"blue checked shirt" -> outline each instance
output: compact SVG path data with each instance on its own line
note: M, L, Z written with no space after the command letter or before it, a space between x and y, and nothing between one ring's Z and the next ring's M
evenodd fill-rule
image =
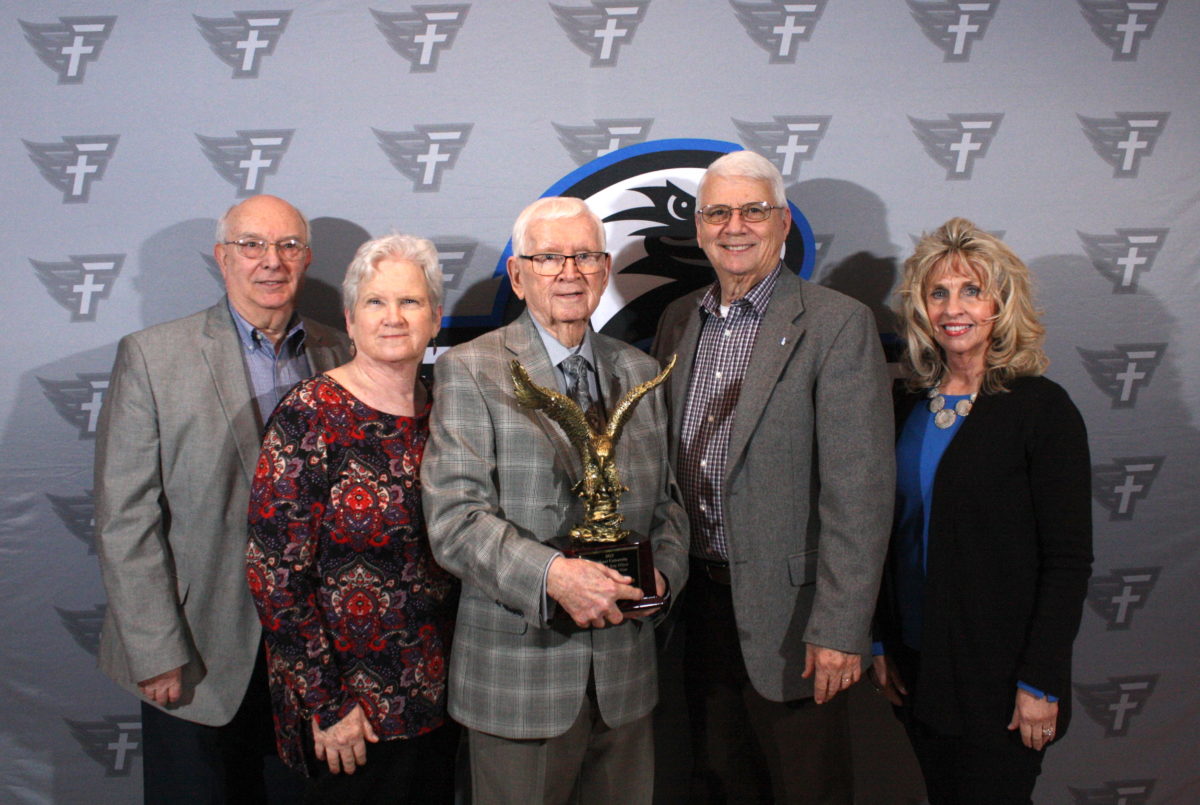
M302 320L294 314L292 322L277 351L271 340L248 322L230 304L229 308L238 334L247 375L261 431L278 403L295 384L311 376L310 366L305 350L305 333Z

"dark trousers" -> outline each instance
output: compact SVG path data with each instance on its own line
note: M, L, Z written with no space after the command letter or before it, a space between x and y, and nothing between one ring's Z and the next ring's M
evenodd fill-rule
M915 718L911 702L920 694L916 688L920 666L920 653L903 647L892 656L910 693L905 706L894 709L905 728L922 771L931 805L1029 805L1042 763L1043 754L1022 745L1019 731L1006 730L1008 719L1000 715L981 723L975 719L967 719L961 736L943 734Z
M408 739L400 738L367 744L367 761L352 774L330 772L327 764L320 764L318 774L310 783L304 798L305 805L359 805L419 803L423 805L452 805L455 793L455 761L462 729L457 723L448 720L443 726L425 735Z
M288 769L278 757L275 746L264 653L260 645L258 660L242 704L229 724L219 727L198 724L169 714L144 702L141 706L144 801L148 805L223 805L268 803L291 804L302 800L304 779Z
M820 706L811 698L782 702L768 701L754 690L746 670L737 631L730 587L709 578L702 564L694 561L682 604L685 624L684 677L692 739L693 764L691 800L700 803L800 803L852 805L853 787L847 700L845 693Z

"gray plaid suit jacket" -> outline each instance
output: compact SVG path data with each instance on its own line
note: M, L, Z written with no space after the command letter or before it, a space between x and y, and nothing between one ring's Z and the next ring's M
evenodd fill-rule
M780 275L759 331L735 412L723 487L733 599L741 647L751 682L760 695L777 702L812 696L812 679L801 679L807 643L859 654L866 651L894 507L893 430L888 379L874 319L867 307L837 292L800 279L785 269ZM699 305L707 286L672 303L662 315L653 352L662 359L677 351L680 363L666 384L671 417L671 461L677 461L679 434L701 326Z
M436 363L431 433L421 468L423 493L431 547L440 564L464 581L450 663L449 709L454 718L471 728L510 739L550 738L565 732L578 715L593 671L598 705L605 723L614 728L649 713L657 699L655 647L651 623L636 620L594 631L545 624L542 619L543 571L555 551L542 542L565 532L581 518L582 506L569 487L582 475L581 463L558 425L541 413L520 407L514 398L509 361L520 360L536 383L555 389L554 371L528 311L513 323L448 351ZM620 504L627 528L651 537L656 565L677 593L687 579L686 519L667 459L667 416L661 388L643 398L625 428L616 450L621 481L630 489ZM652 358L621 342L594 333L594 347L603 398L610 406L631 387L652 378L660 368Z
M97 550L108 599L98 655L101 669L124 688L138 696L137 681L183 666L183 700L166 711L190 721L215 726L228 724L243 700L258 648L260 627L244 575L249 491L261 444L261 429L254 410L241 347L225 297L210 309L128 335L121 340L97 429L95 464ZM327 371L350 357L346 335L305 319L307 355L313 372Z

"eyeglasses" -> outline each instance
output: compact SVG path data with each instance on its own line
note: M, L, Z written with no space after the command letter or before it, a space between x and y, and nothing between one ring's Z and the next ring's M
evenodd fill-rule
M590 251L568 255L553 253L542 253L530 255L518 255L519 258L529 260L532 264L535 273L542 276L556 276L564 270L567 260L573 260L579 273L586 275L597 273L606 266L608 253L600 251Z
M258 259L264 256L273 245L280 259L287 261L292 261L300 259L309 247L299 239L293 238L278 241L274 243L252 238L244 238L232 241L224 241L223 245L234 245L242 257L249 259Z
M739 211L743 220L748 223L754 223L761 222L769 218L774 210L784 208L780 206L773 206L767 201L748 203L737 207L721 204L709 204L699 209L698 214L706 223L714 225L724 224L730 220L734 211Z

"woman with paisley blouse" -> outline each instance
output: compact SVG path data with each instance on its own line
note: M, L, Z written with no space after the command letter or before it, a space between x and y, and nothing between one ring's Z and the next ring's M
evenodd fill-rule
M427 437L431 395L418 373L427 346L439 329L443 281L434 244L412 236L394 235L364 243L349 266L342 286L346 325L356 351L350 362L298 384L279 405L269 422L253 483L249 515L248 580L264 628L279 752L287 764L311 777L305 802L452 802L453 764L459 731L446 714L446 670L458 591L457 581L433 562L421 507L419 468Z
M1041 375L1048 362L1041 345L1044 332L1033 304L1028 269L1004 243L959 217L923 237L906 263L899 293L907 352L907 381L896 395L897 489L896 517L877 619L881 638L869 679L896 705L920 764L931 804L1029 803L1042 761L1042 750L1065 733L1069 721L1071 650L1081 617L1092 560L1089 453L1085 425L1064 389Z

